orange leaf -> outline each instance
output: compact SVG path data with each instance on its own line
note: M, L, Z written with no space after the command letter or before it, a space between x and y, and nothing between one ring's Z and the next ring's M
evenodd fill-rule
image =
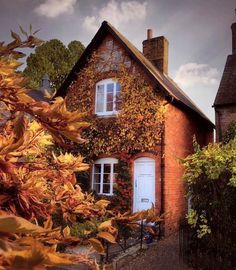
M44 223L44 229L49 230L51 230L53 225L52 219L50 216Z
M92 246L95 250L96 251L100 254L105 254L104 248L101 242L98 240L94 238L90 238L89 241Z
M106 240L111 243L116 243L115 237L111 234L108 232L99 232L97 235L97 236Z

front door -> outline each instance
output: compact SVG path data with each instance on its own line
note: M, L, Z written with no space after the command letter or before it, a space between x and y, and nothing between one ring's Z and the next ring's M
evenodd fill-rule
M135 160L134 165L134 191L133 210L134 212L148 209L152 207L152 202L155 206L155 162L153 159L149 158L139 158Z

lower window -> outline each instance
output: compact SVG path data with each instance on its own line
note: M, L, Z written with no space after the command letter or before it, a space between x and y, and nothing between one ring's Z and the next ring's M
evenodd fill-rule
M98 193L99 194L109 195L113 195L113 187L116 180L117 174L117 170L118 160L114 158L102 158L94 162L93 168L92 185L92 189Z

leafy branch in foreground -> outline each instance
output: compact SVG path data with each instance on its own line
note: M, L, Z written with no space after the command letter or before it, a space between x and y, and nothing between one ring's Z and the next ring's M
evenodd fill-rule
M75 172L88 169L88 165L83 162L83 158L69 153L53 153L51 147L55 142L64 148L73 146L70 141L81 143L85 142L80 135L82 130L89 125L82 120L85 114L75 111L68 111L65 102L62 98L57 98L50 104L43 102L36 101L27 95L26 80L21 74L16 72L17 68L22 64L17 60L24 55L17 48L33 47L42 43L40 40L26 33L26 40L22 40L17 33L12 33L13 41L8 44L0 43L0 162L0 269L24 269L41 270L52 265L87 263L93 267L97 266L87 256L80 254L74 256L57 252L57 244L62 243L68 244L75 243L82 245L90 244L100 253L104 252L101 240L104 239L112 243L116 242L119 224L127 224L131 221L143 219L154 221L159 219L153 209L134 214L126 213L122 215L106 210L110 201L104 200L96 201L92 195L82 192L80 186L76 183ZM103 220L95 231L87 234L88 238L70 237L70 227L74 222L93 222L93 218ZM51 216L56 213L62 216L63 227L57 227L53 224Z

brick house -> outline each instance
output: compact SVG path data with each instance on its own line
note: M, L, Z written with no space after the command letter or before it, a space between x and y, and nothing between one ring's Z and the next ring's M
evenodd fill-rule
M216 97L213 106L215 110L216 134L216 140L221 141L229 125L232 121L236 121L236 23L233 23L231 27L232 31L232 55L228 55L224 70L222 77Z
M121 58L126 67L132 68L134 74L141 76L152 89L155 96L163 100L168 104L164 119L162 133L160 140L154 148L149 151L143 151L132 153L130 164L132 192L131 197L132 202L131 207L133 211L148 209L153 203L158 213L166 213L165 222L165 230L166 234L178 229L179 221L184 217L187 207L184 191L184 185L182 179L183 169L178 160L192 153L193 149L192 144L194 135L200 145L204 146L213 141L213 133L214 125L198 108L176 84L168 75L168 41L164 36L152 38L152 31L148 30L147 39L143 41L143 54L136 48L108 22L104 21L96 34L58 91L57 96L66 96L69 104L74 102L77 87L72 87L80 77L83 69L88 63L93 51L106 62L112 54L114 57L111 61L113 65L108 66L93 83L93 97L90 102L91 112L95 117L107 119L119 117L117 99L122 90L115 78ZM109 152L98 156L93 162L91 170L91 189L96 190L98 194L112 196L119 153ZM105 141L110 139L108 133Z

